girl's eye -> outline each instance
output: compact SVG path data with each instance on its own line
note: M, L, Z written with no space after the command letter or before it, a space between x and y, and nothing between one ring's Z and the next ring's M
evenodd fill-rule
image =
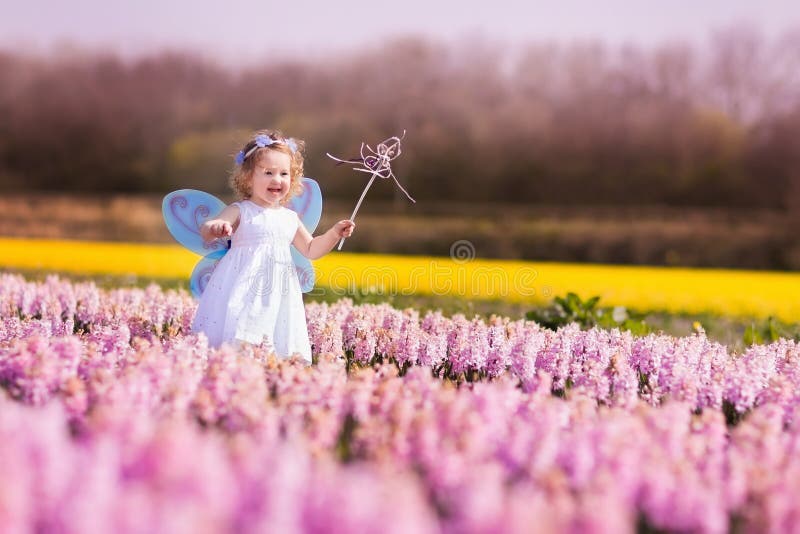
M265 174L268 175L272 174L272 171L265 171Z
M288 174L287 172L283 172L282 175L283 176L287 176Z

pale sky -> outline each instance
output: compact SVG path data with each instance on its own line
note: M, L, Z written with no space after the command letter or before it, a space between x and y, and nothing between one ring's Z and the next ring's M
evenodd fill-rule
M1 0L3 7L0 17L0 47L46 55L64 48L101 49L131 56L167 47L200 51L217 59L247 63L277 56L316 56L378 45L384 36L423 35L447 41L468 39L476 34L501 43L552 40L564 42L595 37L613 44L625 42L653 45L669 40L683 39L702 44L711 30L741 23L751 24L769 38L792 28L800 30L800 0L491 0L483 0L470 7L456 1L414 0L383 2L376 0L335 0L326 2L233 0L208 2L203 0L143 0L120 2L105 0Z

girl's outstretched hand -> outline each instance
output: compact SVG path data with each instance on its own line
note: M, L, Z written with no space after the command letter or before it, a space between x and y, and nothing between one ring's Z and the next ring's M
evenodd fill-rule
M209 224L209 234L214 238L229 236L233 233L232 227L230 223L226 221L217 221Z
M341 220L334 225L333 228L334 231L339 238L346 238L351 236L353 232L355 225L354 221L348 220Z

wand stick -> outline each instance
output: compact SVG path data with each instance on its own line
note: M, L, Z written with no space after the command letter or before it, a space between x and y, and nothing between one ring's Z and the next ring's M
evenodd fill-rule
M378 175L377 173L373 173L371 178L361 195L350 218L351 221L355 219L355 217L366 194L375 179ZM337 250L341 250L345 240L344 236L340 241Z

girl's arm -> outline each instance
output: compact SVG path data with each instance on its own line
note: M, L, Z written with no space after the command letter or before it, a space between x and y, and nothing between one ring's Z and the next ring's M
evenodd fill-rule
M232 235L238 225L240 211L238 206L232 204L224 208L216 218L208 220L201 225L200 229L201 237L207 242L217 238Z
M354 221L348 220L341 220L334 225L327 231L323 234L313 238L301 222L298 227L297 231L292 243L302 255L309 259L314 260L323 256L332 250L338 241L342 238L351 236L355 225Z

